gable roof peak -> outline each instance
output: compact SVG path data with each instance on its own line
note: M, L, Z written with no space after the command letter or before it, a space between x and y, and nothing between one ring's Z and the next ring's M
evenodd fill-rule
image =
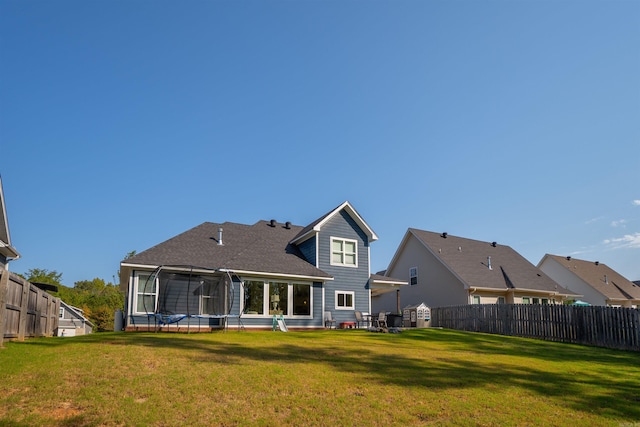
M336 215L340 212L344 210L357 224L368 237L371 243L379 238L375 233L352 206L349 201L346 201L314 221L303 229L290 243L295 244L302 242L313 236L315 233L319 232L324 225Z

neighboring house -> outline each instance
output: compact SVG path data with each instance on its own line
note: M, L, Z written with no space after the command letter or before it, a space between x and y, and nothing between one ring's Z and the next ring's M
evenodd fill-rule
M62 301L60 301L60 307L58 323L58 336L62 336L66 337L80 335L90 334L92 331L94 326L91 321L84 316L83 310L69 305Z
M204 329L220 328L226 325L241 325L248 328L272 328L274 316L282 317L289 329L324 328L324 312L329 312L337 324L355 321L355 311L371 312L371 295L393 289L393 279L387 278L382 282L370 276L370 244L379 238L348 202L344 203L305 227L272 221L260 221L252 225L227 222L220 224L206 222L123 261L121 265L121 285L126 292L125 330L143 329L158 325Z
M630 281L603 263L576 259L569 256L565 257L561 256L546 254L538 264L539 268L556 281L567 288L584 296L581 300L597 306L607 306L640 307L640 285Z
M438 233L409 228L402 240L386 272L387 275L404 279L409 282L409 286L402 287L399 292L402 306L424 303L431 307L471 304L494 304L498 303L521 304L558 304L569 298L573 298L577 296L554 281L510 247L493 242L485 242ZM398 304L394 295L386 294L373 299L373 310L395 310Z
M17 259L21 256L12 245L9 230L7 218L6 209L1 176L0 178L0 270L8 270L8 262Z

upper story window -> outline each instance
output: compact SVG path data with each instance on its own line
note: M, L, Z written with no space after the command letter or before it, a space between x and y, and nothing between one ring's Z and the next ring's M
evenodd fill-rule
M411 286L417 285L418 283L418 271L417 267L413 267L409 269L410 285Z
M59 318L64 318L64 315L65 311L64 307L60 307L59 312Z
M357 267L357 241L353 240L337 238L331 238L331 265Z

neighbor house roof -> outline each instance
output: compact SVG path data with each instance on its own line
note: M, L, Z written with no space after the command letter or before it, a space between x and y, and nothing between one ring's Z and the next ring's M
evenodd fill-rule
M303 227L272 221L260 221L252 225L227 222L221 224L206 222L136 255L123 261L121 266L132 268L136 266L191 266L206 269L228 270L244 274L268 274L320 280L332 280L331 276L305 260L296 246L289 243L301 231ZM128 272L121 269L125 276L121 278L121 283L125 283ZM222 244L219 244L220 229L222 229Z
M7 218L5 202L1 176L0 178L0 254L4 255L7 258L16 259L20 257L19 253L16 250L11 244L11 240L9 230Z
M500 244L496 242L486 242L453 236L446 233L437 233L410 228L405 236L405 240L412 235L420 242L468 288L499 290L513 290L555 293L562 295L575 295L574 293L561 286L509 246Z
M541 265L545 258L550 258L566 268L609 300L640 300L640 287L636 284L625 278L617 272L603 263L578 259L577 258L546 254L538 265Z
M84 315L84 311L81 309L70 305L61 300L60 303L63 308L69 312L74 316L77 318L82 320L88 324L93 327L95 325Z

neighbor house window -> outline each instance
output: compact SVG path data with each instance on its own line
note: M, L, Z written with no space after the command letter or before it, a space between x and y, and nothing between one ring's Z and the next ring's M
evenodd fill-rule
M505 304L505 298L501 296L499 298L498 296L497 303L500 304Z
M354 309L354 292L350 291L336 291L335 296L335 308L339 310L342 309L346 310L350 309Z
M137 283L136 302L136 311L139 313L154 313L156 308L157 286L157 276L152 277L150 274L141 273L136 276Z
M331 245L332 250L331 261L331 265L350 266L357 267L357 241L353 240L335 238L331 238Z
M59 314L59 318L64 318L64 315L65 311L64 307L60 307Z
M522 297L522 304L530 304L530 298L528 297Z
M471 303L476 304L480 304L481 302L480 296L473 296L473 302Z
M410 285L411 286L417 285L418 281L418 271L417 267L413 267L409 269Z
M312 294L310 284L305 284L273 281L269 282L262 280L248 280L244 282L244 304L243 313L249 315L259 315L270 316L274 315L293 316L311 316Z

